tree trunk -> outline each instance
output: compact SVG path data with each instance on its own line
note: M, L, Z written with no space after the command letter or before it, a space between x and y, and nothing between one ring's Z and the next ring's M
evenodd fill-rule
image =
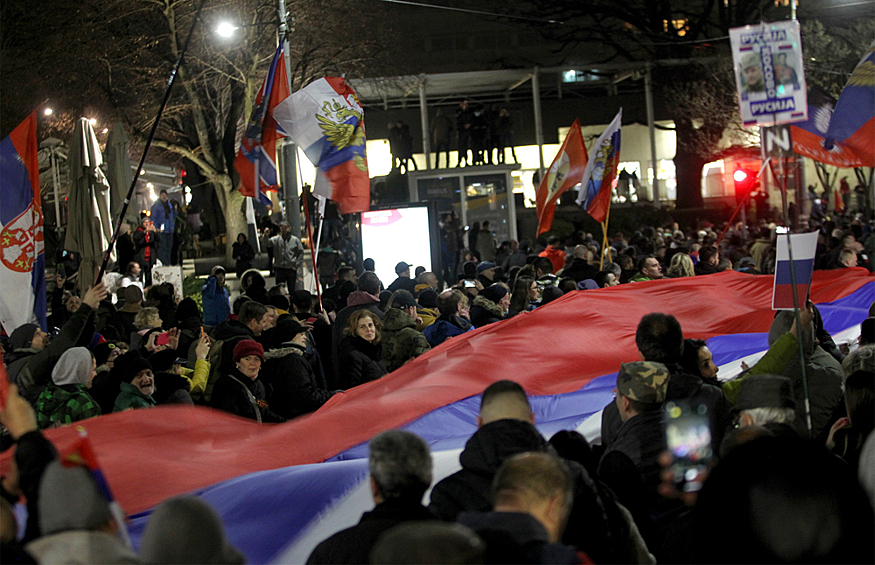
M222 186L217 186L217 190L222 190L226 196L224 200L223 210L226 226L226 243L225 257L229 268L233 268L232 259L232 246L236 239L239 233L247 234L245 214L241 211L244 203L244 198L239 191L232 189L230 177Z
M674 160L676 170L677 188L677 197L676 201L677 207L682 209L699 208L703 207L703 200L701 188L702 168L708 161L701 155L691 138L695 140L695 133L691 121L686 119L677 119L676 124L676 154Z

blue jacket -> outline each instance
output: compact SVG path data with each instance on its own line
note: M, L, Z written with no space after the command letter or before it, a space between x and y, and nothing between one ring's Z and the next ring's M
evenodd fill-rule
M469 322L466 329L464 329L453 323L445 319L439 318L432 324L428 326L423 330L423 334L426 338L430 346L433 348L442 343L447 339L464 333L473 329ZM462 318L454 317L457 319L467 321Z
M156 231L163 233L174 233L175 226L176 212L171 205L170 208L170 213L168 216L165 211L164 203L158 200L151 206L150 218L155 225Z
M204 324L210 326L216 326L227 320L231 312L228 290L223 287L219 288L217 284L217 280L215 276L210 276L202 289L202 303Z

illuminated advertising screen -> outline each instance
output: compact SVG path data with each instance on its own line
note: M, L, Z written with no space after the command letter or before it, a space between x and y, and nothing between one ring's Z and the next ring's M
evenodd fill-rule
M374 259L376 273L385 286L389 286L397 277L394 271L395 264L403 261L411 265L411 278L417 266L423 266L428 271L432 271L431 252L431 245L428 208L424 206L410 207L363 212L361 222L362 257Z

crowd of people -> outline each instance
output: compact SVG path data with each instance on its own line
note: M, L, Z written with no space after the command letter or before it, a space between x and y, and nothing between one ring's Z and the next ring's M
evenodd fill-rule
M525 390L513 380L494 383L483 392L476 431L460 456L461 470L433 486L428 508L421 501L433 482L429 447L412 433L394 430L376 436L370 443L370 482L375 507L355 526L327 538L312 553L310 563L427 562L444 554L447 562L538 563L755 561L759 562L872 561L875 400L875 305L863 325L859 347L850 352L832 340L815 305L802 308L798 322L791 312L778 313L769 332L769 352L739 377L724 383L704 341L686 339L678 321L666 312L642 317L634 335L641 360L618 366L615 400L602 412L601 445L591 445L577 432L563 430L547 441L538 431ZM308 290L294 290L295 272L271 287L257 269L242 272L242 293L231 302L222 265L213 268L201 291L201 305L191 297L180 298L171 284L150 285L136 268L129 268L114 303L102 282L76 298L61 273L51 294L52 319L59 329L53 339L36 324L23 324L4 339L4 362L12 387L0 420L4 427L3 450L16 443L16 473L3 479L4 554L42 562L71 562L74 552L96 562L241 562L241 555L229 545L216 514L194 498L172 499L153 514L138 556L125 547L89 474L57 465L55 451L39 431L110 413L170 404L200 404L260 423L281 423L319 409L333 394L383 377L445 341L477 328L520 316L566 294L663 278L705 276L732 268L754 276L775 270L775 226L681 229L675 224L613 234L604 265L600 243L587 233L530 242L496 242L486 224L465 239L451 214L442 221L444 234L457 233L454 268L435 273L402 261L395 266L396 280L380 281L369 259L361 272L343 265L319 302ZM710 469L696 481L675 481L663 415L665 407L687 403L708 417ZM816 268L872 268L873 238L870 225L856 222L822 227ZM24 495L30 515L23 539L8 531L10 505ZM277 275L299 259L285 228L275 241ZM208 523L210 533L193 545L177 535L199 527Z

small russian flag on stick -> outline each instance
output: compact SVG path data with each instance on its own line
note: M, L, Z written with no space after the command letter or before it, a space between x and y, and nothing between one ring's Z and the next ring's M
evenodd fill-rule
M793 285L795 281L799 306L804 305L808 296L813 274L818 232L802 234L779 234L777 240L776 262L772 310L794 310ZM788 237L790 241L788 246Z

